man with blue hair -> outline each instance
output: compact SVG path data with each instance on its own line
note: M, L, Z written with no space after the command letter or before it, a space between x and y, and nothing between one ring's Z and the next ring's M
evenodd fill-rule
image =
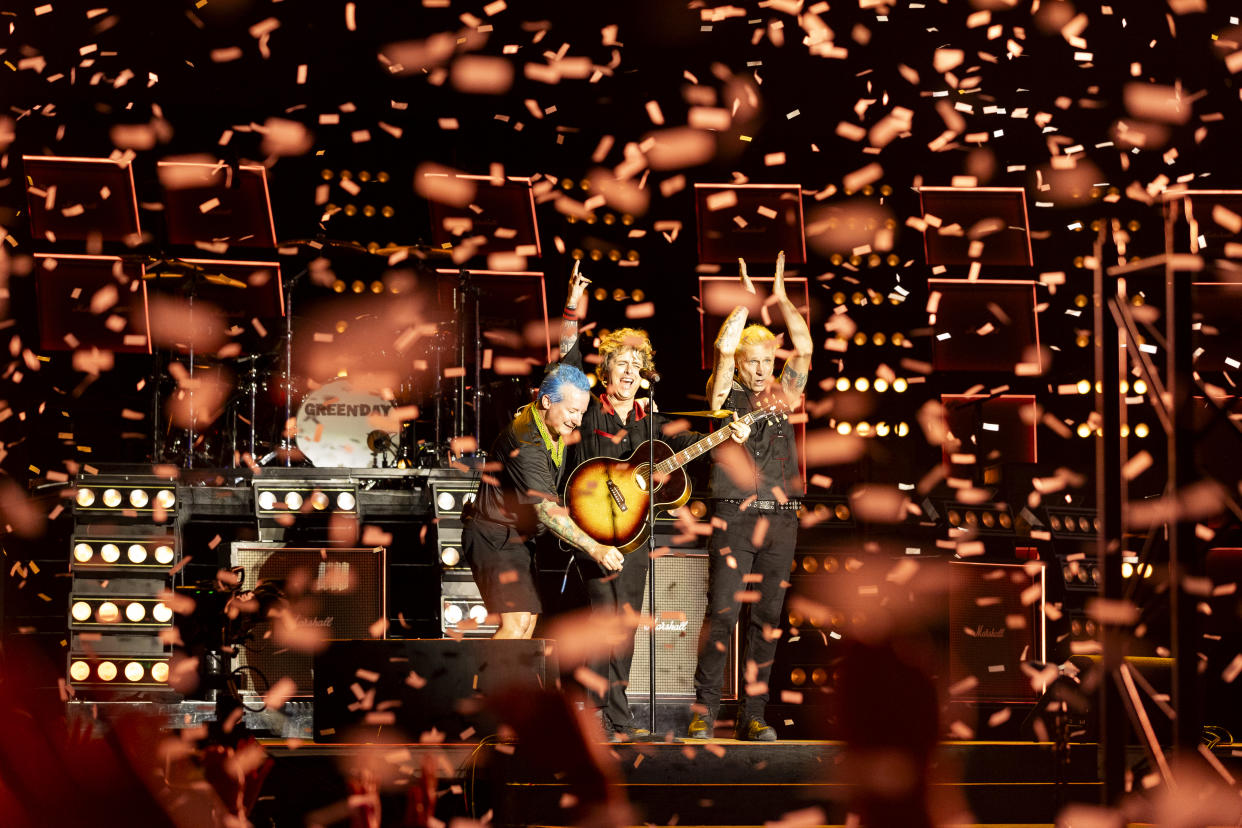
M530 638L542 607L536 588L534 565L534 538L547 530L583 551L606 570L619 571L625 560L618 548L598 543L579 528L558 501L557 492L567 470L565 439L579 426L590 402L589 381L578 367L562 364L551 367L541 384L536 400L523 408L494 444L491 455L501 466L494 474L483 473L474 509L463 530L463 549L489 614L499 614L500 624L494 638Z

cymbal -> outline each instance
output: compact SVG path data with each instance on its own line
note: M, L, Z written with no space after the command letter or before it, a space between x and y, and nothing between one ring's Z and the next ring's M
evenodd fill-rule
M451 250L425 245L395 245L374 249L373 253L386 256L401 252L407 252L422 258L452 258Z
M729 410L703 410L699 411L661 412L666 416L691 416L713 418L718 419L727 418L733 415L733 412Z

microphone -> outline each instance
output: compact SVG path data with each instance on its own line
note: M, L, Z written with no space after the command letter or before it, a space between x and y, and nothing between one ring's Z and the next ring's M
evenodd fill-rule
M661 378L658 372L652 369L645 369L640 372L640 376L645 379L654 384L659 383Z

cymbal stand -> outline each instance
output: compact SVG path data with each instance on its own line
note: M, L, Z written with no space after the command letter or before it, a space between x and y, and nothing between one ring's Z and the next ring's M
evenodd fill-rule
M283 466L292 467L293 443L292 407L293 389L293 368L292 364L293 346L293 293L296 283L309 272L309 267L305 267L285 283L284 309L285 313L284 354L285 359L284 382L284 418L281 430L281 440L277 453L283 460Z

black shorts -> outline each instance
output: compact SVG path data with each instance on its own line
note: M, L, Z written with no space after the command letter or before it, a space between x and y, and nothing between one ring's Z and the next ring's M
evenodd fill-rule
M537 614L543 610L536 587L535 564L531 546L512 528L475 518L467 522L463 530L463 553L489 613L526 612Z

